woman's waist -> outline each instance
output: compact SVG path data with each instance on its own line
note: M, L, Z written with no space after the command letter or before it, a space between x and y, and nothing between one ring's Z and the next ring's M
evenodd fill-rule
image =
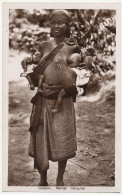
M38 94L39 92L41 96L42 94L42 97L49 99L57 99L58 94L62 88L62 86L60 84L56 85L51 85L44 83L43 83L41 88L38 88L37 92L38 90Z

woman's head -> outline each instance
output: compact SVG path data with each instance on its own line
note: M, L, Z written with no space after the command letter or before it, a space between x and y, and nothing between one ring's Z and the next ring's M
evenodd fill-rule
M54 36L58 36L65 35L68 39L70 36L70 24L71 18L70 13L66 10L56 10L54 11L53 11L50 18L51 28L51 34L52 38Z

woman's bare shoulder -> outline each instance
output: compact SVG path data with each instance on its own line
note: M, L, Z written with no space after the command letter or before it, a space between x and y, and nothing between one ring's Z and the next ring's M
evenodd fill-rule
M66 39L65 41L68 46L72 49L73 53L80 53L80 48L77 43L77 40L74 38L68 38L70 39Z
M45 48L49 46L50 42L51 41L42 41L39 45L39 50L43 50Z

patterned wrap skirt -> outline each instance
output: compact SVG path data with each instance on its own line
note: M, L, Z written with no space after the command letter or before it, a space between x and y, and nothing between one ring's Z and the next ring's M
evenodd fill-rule
M56 103L56 100L47 99L42 96L38 101L34 104L30 123L31 124L34 118L34 116L36 112L36 108L40 108L40 111L37 113L39 118L38 124L36 128L36 131L30 135L29 152L29 156L33 157L34 159L34 166L40 173L48 169L49 167L49 160L54 161L52 162L66 160L75 156L77 148L76 137L75 113L73 99L71 96L66 96L68 97L63 98L63 102L60 111L54 114L51 113L51 108L55 108L54 107Z

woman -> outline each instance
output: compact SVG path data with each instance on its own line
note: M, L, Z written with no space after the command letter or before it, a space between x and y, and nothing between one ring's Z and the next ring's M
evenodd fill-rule
M44 186L48 186L47 179L47 171L49 167L49 160L54 161L58 161L58 167L57 186L64 186L63 177L68 159L74 157L76 154L77 145L76 142L76 135L75 116L74 109L73 98L76 94L76 84L75 86L76 77L72 79L69 68L66 62L68 58L71 54L79 52L79 48L75 40L69 38L70 32L70 15L68 11L64 10L57 10L52 13L50 18L51 28L51 34L54 38L52 40L43 42L40 44L39 49L43 54L42 60L37 66L41 68L37 71L44 75L44 79L41 90L39 89L36 95L32 100L33 106L31 117L30 129L31 135L29 149L29 155L34 158L34 164L35 168L39 170L40 176L40 181L39 185ZM61 111L54 114L52 114L51 109L55 106L58 94L63 87L67 94L63 100L62 107ZM44 67L42 72L41 67ZM24 64L26 62L23 60ZM42 62L45 61L45 64Z

